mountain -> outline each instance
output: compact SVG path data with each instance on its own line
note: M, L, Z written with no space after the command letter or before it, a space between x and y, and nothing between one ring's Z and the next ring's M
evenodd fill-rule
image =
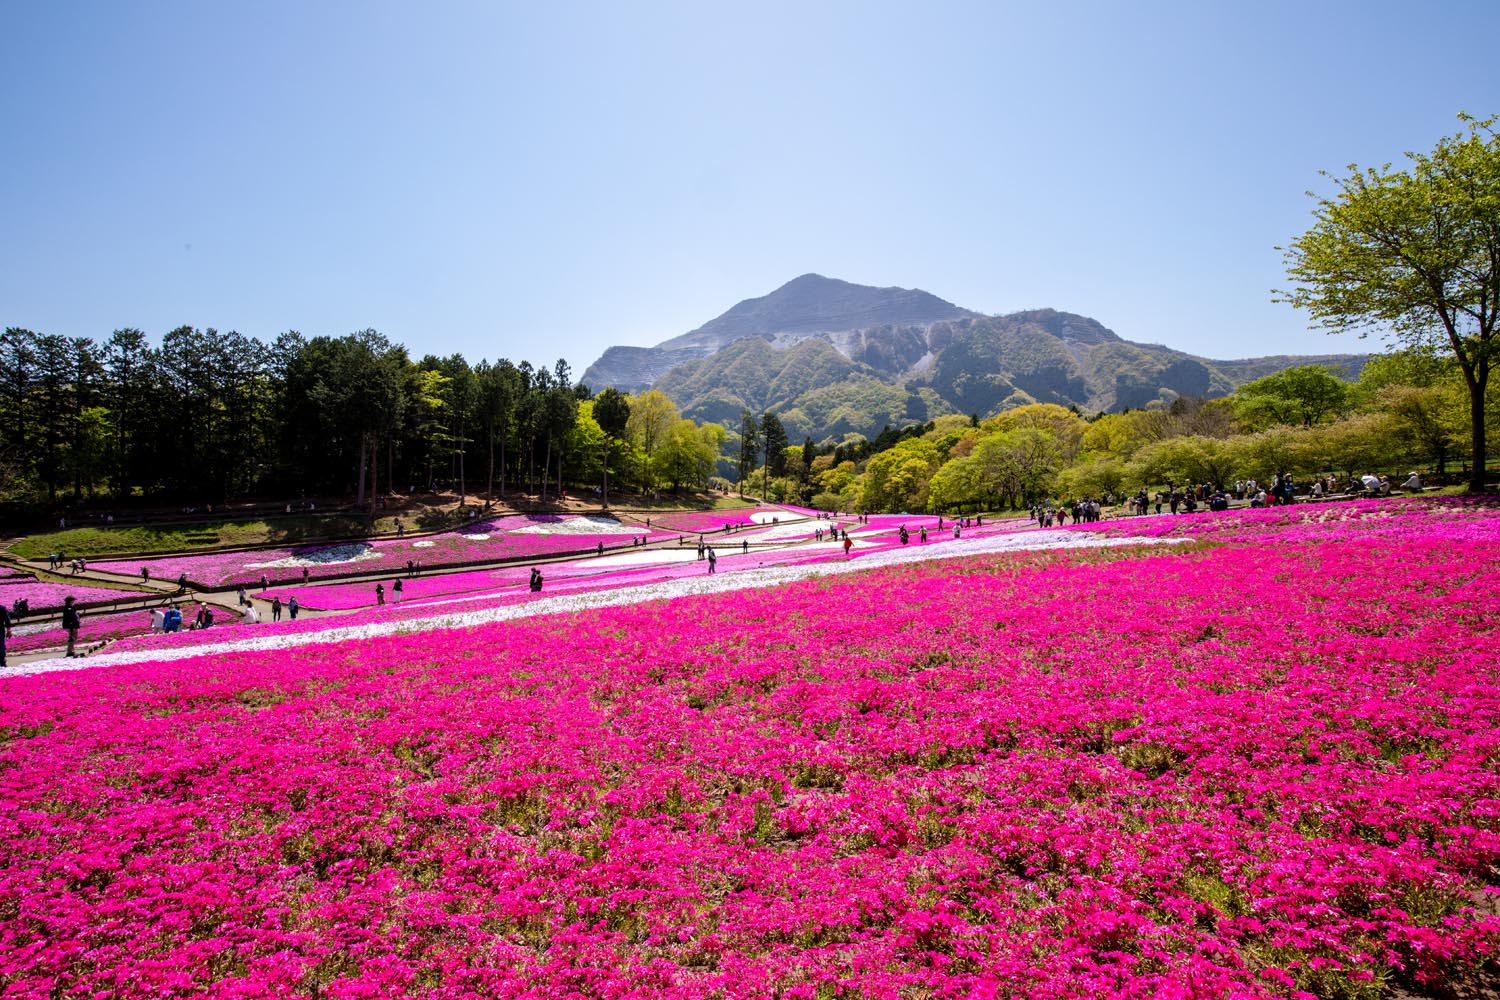
M847 341L863 331L893 324L925 326L937 321L978 315L923 291L897 288L875 288L806 273L763 297L745 300L703 326L650 348L610 347L583 375L584 383L595 388L610 386L632 393L649 388L664 374L683 363L708 356L740 339L754 336L784 347L818 335L844 350Z
M611 385L631 393L655 386L672 398L687 417L735 426L742 410L778 412L793 441L805 435L817 441L857 434L873 437L886 424L899 426L948 413L987 415L1029 402L1051 402L1093 413L1145 407L1183 395L1219 397L1250 380L1298 364L1331 364L1353 378L1366 360L1362 355L1283 356L1224 361L1200 358L1159 345L1128 342L1092 318L1049 309L986 317L919 290L868 287L811 274L799 277L761 298L746 300L701 327L651 348L612 347L584 373L583 381L595 390Z

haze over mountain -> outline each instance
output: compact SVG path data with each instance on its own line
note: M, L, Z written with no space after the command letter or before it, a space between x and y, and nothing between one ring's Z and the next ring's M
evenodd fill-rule
M735 426L742 410L778 412L794 441L806 435L817 441L857 434L872 436L887 424L899 426L947 413L987 415L1030 402L1055 402L1088 413L1166 404L1179 395L1221 397L1246 381L1298 364L1333 364L1352 378L1364 364L1365 355L1278 356L1225 361L1200 358L1162 346L1126 341L1093 319L1048 308L991 317L960 307L921 290L869 287L808 273L759 298L745 300L699 328L650 348L611 347L584 372L583 381L596 391L609 385L631 393L659 387L691 418Z

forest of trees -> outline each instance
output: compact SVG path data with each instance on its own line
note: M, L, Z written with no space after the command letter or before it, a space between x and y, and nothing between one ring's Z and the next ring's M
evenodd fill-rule
M825 509L875 512L970 511L1025 507L1034 501L1107 497L1183 484L1228 485L1239 477L1268 482L1279 473L1289 473L1305 483L1314 475L1405 474L1416 468L1430 477L1468 473L1469 398L1458 364L1438 351L1411 348L1371 359L1356 382L1344 381L1336 371L1318 366L1291 368L1247 383L1230 396L1211 400L1181 397L1168 406L1088 417L1054 403L1019 406L987 417L950 415L899 430L888 428L873 441L835 447L788 446L769 474L765 492L771 499L797 501ZM1500 410L1500 400L1491 392L1486 408ZM759 494L761 475L749 480Z
M462 356L410 358L405 348L370 330L336 338L285 333L269 345L236 333L181 327L153 346L139 330L119 330L102 343L8 328L0 340L0 501L14 511L163 502L198 506L256 497L334 496L373 506L376 496L436 485L466 495L544 503L566 490L645 492L737 484L741 493L839 510L928 511L1017 507L1041 498L1099 496L1186 482L1222 484L1245 476L1267 481L1277 473L1445 472L1467 464L1468 393L1458 364L1436 350L1413 348L1373 358L1354 384L1317 365L1290 369L1253 381L1221 400L1181 398L1170 406L1089 417L1059 405L1032 404L989 415L950 416L884 431L873 440L791 443L778 414L743 412L734 430L684 419L668 396L654 389L632 397L608 388L597 396L573 381L565 360L546 367L501 360L470 365Z
M52 509L68 503L121 504L167 502L206 506L249 497L348 496L363 505L384 492L434 485L499 499L516 490L544 501L566 488L605 488L605 463L616 488L706 487L725 440L724 429L682 419L671 401L657 391L632 398L608 391L597 398L572 379L569 365L560 359L551 368L503 359L471 365L460 355L411 359L405 349L372 329L337 338L287 332L270 344L236 333L181 326L153 346L141 330L120 329L102 343L11 328L0 339L0 501L14 508Z

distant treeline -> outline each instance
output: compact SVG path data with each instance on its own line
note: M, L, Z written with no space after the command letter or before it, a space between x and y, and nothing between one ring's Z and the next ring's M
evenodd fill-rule
M141 330L119 329L103 342L8 328L0 341L0 500L13 506L44 507L72 501L218 503L250 496L352 495L360 504L391 489L425 488L431 484L499 495L516 488L543 498L573 484L599 485L606 460L614 481L643 488L707 484L724 439L723 429L683 420L660 392L633 401L609 389L601 401L573 379L566 360L546 368L502 359L471 364L460 354L411 360L406 349L371 329L339 338L286 332L269 344L237 333L183 326L168 333L156 347Z

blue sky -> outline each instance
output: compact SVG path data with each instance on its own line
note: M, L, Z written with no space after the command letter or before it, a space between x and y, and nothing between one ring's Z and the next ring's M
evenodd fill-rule
M1370 343L1308 331L1305 318L1269 297L1284 281L1279 246L1307 227L1319 170L1392 161L1458 130L1456 112L1500 113L1500 83L1477 41L1500 30L1500 4L937 4L57 3L0 6L0 323L96 339L130 325L157 337L179 324L232 329L267 340L284 330L335 335L373 326L422 353L571 362L579 374L608 344L655 344L809 270L866 284L917 287L986 313L1047 306L1091 315L1123 336L1217 357L1369 349Z

